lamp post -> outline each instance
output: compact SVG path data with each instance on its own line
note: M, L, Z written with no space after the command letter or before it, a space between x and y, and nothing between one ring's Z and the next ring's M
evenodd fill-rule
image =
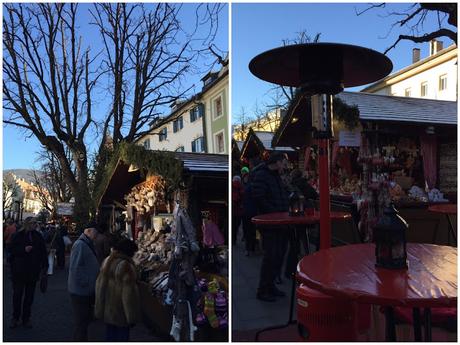
M316 128L315 137L318 141L319 152L320 216L320 249L327 249L331 246L329 175L329 139L333 137L332 123L333 117L332 99L334 95L343 91L344 87L352 87L371 83L387 76L391 71L393 66L389 58L378 52L367 48L351 45L331 43L309 43L286 46L267 51L253 58L249 65L249 69L254 75L263 80L280 85L299 88L301 92L312 97L312 127Z

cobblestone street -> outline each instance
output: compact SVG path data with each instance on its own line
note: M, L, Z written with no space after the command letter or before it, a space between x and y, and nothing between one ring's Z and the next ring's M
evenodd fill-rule
M3 268L3 341L26 342L34 341L47 342L61 342L72 341L73 319L72 309L69 295L67 289L68 261L65 270L55 270L54 274L48 278L48 290L44 294L40 292L38 286L35 295L34 302L32 306L32 315L31 319L33 327L32 329L27 329L21 326L15 329L10 329L9 325L12 315L12 286L11 281L8 276L9 270L4 261ZM137 324L131 331L130 341L143 342L160 340L154 335L142 324ZM89 328L89 341L104 341L105 337L105 327L102 321L94 321Z

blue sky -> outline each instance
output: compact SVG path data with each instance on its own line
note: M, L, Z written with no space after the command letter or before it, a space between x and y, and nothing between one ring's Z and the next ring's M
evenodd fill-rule
M385 16L386 9L375 9L356 17L355 9L365 9L367 3L299 3L295 4L259 3L254 4L234 3L232 7L232 112L234 116L240 113L242 106L250 116L257 102L260 106L267 101L267 92L272 85L258 79L249 72L248 63L253 57L262 52L282 45L282 39L293 39L299 31L305 30L312 36L320 32L320 42L332 42L352 44L367 47L382 52L393 43L399 33L397 29L387 36L394 18ZM40 165L34 162L36 153L39 149L39 143L33 138L27 138L15 128L3 126L3 169L28 168ZM428 44L418 44L402 41L397 47L388 53L388 57L392 60L395 72L411 63L412 48L416 47L420 48L422 58L428 56ZM223 50L228 50L228 15L226 6L220 14L219 29L216 45ZM92 5L84 3L81 7L82 29L86 39L96 48L101 46L95 29L83 23L88 19L84 9ZM104 93L99 93L96 100L99 110L102 114L105 108ZM190 9L193 5L183 7L184 22L190 22L193 13ZM188 85L197 84L199 89L201 74L187 78ZM411 4L392 4L387 5L387 9L403 10ZM435 24L432 19L425 26L426 30L432 28ZM447 46L452 43L446 38L443 45ZM89 141L96 142L95 138L89 138Z
M33 137L26 137L23 131L11 126L3 126L3 169L36 168L40 166L40 162L35 162L36 158L36 154L40 149L40 143ZM79 8L80 31L83 37L83 46L90 45L93 52L100 51L103 47L97 29L92 25L87 24L92 20L87 10L93 6L92 4L81 4ZM220 50L227 52L229 50L228 35L228 5L224 4L219 16L219 25L216 38L214 42L215 46ZM208 72L214 58L210 59L197 61L199 68L193 75L188 75L183 84L185 89L195 84L195 89L192 89L191 94L200 91L202 82L200 80L204 74ZM196 4L184 4L181 9L180 14L183 29L188 32L194 29ZM107 92L103 90L99 90L99 92L93 96L94 100L93 113L103 115L107 113L108 105L107 98ZM94 134L88 136L86 142L92 149L98 144L99 138ZM208 31L198 30L199 37L205 36ZM169 108L165 109L166 116ZM103 86L108 82L103 81Z
M305 30L313 37L320 32L320 42L329 42L350 44L362 46L376 50L383 53L387 47L391 46L401 32L396 30L386 37L395 19L391 17L384 17L388 10L402 10L408 8L411 4L388 4L386 9L373 9L360 16L355 15L355 8L362 11L369 5L365 3L348 4L341 3L265 4L233 4L232 11L232 111L235 120L243 107L247 115L251 115L257 102L260 108L267 99L267 91L274 85L258 79L249 72L248 65L251 59L262 52L282 45L282 40L295 38L297 32ZM401 41L397 48L390 51L387 55L393 62L393 72L403 68L411 63L413 48L421 48L421 58L428 56L428 43L418 44L406 41ZM435 22L430 17L425 26L426 31L435 26ZM443 39L445 47L452 44L451 40ZM350 89L357 91L363 87Z

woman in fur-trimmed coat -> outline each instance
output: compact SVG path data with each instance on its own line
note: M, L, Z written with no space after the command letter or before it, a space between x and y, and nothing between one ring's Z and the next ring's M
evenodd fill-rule
M96 282L96 290L95 313L96 318L101 319L106 323L106 341L129 341L129 328L133 326L140 320L141 310L139 292L137 282L137 276L134 264L132 258L137 249L137 245L132 241L128 239L123 239L114 245L111 255L105 259Z

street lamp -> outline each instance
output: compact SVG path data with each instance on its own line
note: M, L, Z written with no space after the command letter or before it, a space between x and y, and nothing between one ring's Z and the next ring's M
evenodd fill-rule
M312 124L316 130L314 135L318 142L319 151L320 195L320 249L328 249L331 243L330 218L329 169L329 139L333 137L332 123L333 115L332 99L334 95L343 91L344 87L352 87L371 83L387 76L391 71L393 66L389 58L378 52L367 48L351 45L331 43L310 43L286 46L267 51L253 58L249 65L250 71L259 78L279 85L295 87L302 93L312 97Z

